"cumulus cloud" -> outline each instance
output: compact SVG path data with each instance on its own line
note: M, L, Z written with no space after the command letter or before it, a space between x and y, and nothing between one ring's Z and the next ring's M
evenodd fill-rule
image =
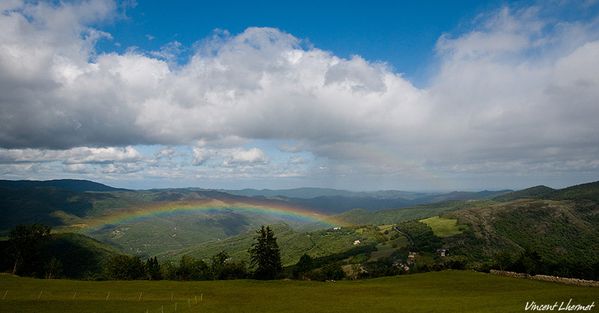
M209 162L211 166L217 165L230 166L239 166L237 165L250 166L264 164L268 163L268 158L264 152L260 149L255 147L247 149L243 148L208 147L204 142L199 142L192 150L192 165L207 165Z
M599 128L595 125L599 114L599 19L563 21L545 17L544 7L505 8L480 16L468 32L441 35L436 46L439 68L427 86L419 88L383 63L374 63L357 56L342 58L316 47L305 46L300 38L273 28L249 28L235 36L221 30L197 44L188 63L172 64L183 47L175 41L154 52L130 50L124 54L94 52L95 41L111 36L92 26L113 16L116 5L105 0L56 5L16 1L3 3L0 18L0 129L0 160L5 163L64 159L65 164L113 162L109 158L123 158L117 164L140 158L131 148L96 148L147 144L190 145L192 165L267 165L270 159L259 148L219 147L219 143L234 137L241 142L255 140L277 141L284 152L308 151L318 158L335 161L327 166L339 174L363 171L371 173L405 173L422 167L430 171L484 171L501 163L515 171L541 164L560 170L587 166L592 170L599 154ZM171 158L171 150L163 150L155 158ZM81 167L70 166L70 171L81 171Z
M100 148L78 147L65 150L57 150L35 149L30 148L26 149L0 149L0 163L22 163L51 162L60 161L66 164L96 164L119 163L134 163L140 160L143 156L134 148L129 146L122 148L114 147Z
M225 160L226 164L247 164L266 163L268 160L265 154L261 149L256 148L244 149L238 148L236 149L232 149L229 153L227 160Z

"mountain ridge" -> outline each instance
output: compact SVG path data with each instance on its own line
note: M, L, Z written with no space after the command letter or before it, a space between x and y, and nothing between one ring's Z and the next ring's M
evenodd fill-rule
M88 192L86 191L95 192L122 191L131 191L127 189L113 187L100 183L88 180L66 179L56 179L52 180L45 180L41 181L37 180L0 180L0 188L13 189L42 188L54 188L79 192Z

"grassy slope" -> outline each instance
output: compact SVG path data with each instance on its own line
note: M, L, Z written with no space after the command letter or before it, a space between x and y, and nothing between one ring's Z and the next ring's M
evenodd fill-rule
M59 280L38 280L0 275L0 290L8 292L5 300L0 300L0 312L96 312L116 312L141 313L174 312L176 302L177 312L400 312L522 312L527 301L534 301L538 303L552 303L572 298L575 303L588 304L597 300L597 289L590 287L578 287L535 281L494 276L487 274L459 271L447 271L359 281L343 281L334 283L297 281L246 281L171 282L123 281L90 282ZM44 290L39 301L40 290ZM138 299L143 291L142 301ZM73 292L77 292L75 301Z
M434 216L434 217L427 218L419 221L428 225L436 236L441 238L448 237L460 234L464 231L463 225L458 225L458 220L456 219L445 218L445 217Z
M313 257L320 257L347 251L355 247L353 244L354 240L359 239L362 245L369 244L375 244L377 241L375 237L378 232L374 227L350 228L345 227L340 230L324 230L305 233L296 231L285 225L279 224L274 226L274 230L281 252L282 261L285 266L295 264L304 253L306 253ZM254 231L222 240L210 242L194 246L171 253L160 255L160 259L166 259L177 260L184 255L190 255L197 258L206 259L216 254L221 251L227 252L233 259L240 260L248 260L249 258L247 251L254 241L255 234Z
M514 201L471 208L447 213L448 217L457 218L460 224L465 224L469 226L469 230L462 235L457 235L446 241L455 252L463 253L475 258L489 257L502 250L514 253L528 249L536 251L546 260L557 263L567 261L579 261L593 263L599 261L598 256L594 251L599 251L599 230L596 220L599 210L598 205L582 206L570 201L537 200L524 199Z
M55 234L53 239L48 245L48 254L55 257L60 260L63 265L63 274L72 277L85 277L85 275L93 275L101 273L103 264L110 258L121 253L112 247L96 240L80 234L65 233L63 234Z

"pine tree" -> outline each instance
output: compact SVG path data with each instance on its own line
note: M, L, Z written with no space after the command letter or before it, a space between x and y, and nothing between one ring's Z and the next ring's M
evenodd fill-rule
M262 226L261 228L257 233L256 241L249 250L251 258L251 265L255 268L254 275L256 279L275 279L282 271L282 267L280 255L280 251L272 230L268 225L268 227Z
M152 257L148 259L147 260L145 266L148 278L148 279L153 280L158 280L162 279L161 274L161 270L160 265L158 262L157 257Z

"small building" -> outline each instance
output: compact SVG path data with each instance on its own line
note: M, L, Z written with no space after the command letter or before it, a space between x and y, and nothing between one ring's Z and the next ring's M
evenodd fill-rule
M415 252L409 252L407 260L408 265L409 264L413 264L415 263L415 259L417 255L417 253Z
M408 265L400 262L395 262L394 261L393 266L404 271L405 272L409 272L410 268Z
M436 250L438 255L441 257L445 257L449 255L449 249L443 248Z
M361 243L361 241L359 240L355 240L353 243L354 246L360 245Z

